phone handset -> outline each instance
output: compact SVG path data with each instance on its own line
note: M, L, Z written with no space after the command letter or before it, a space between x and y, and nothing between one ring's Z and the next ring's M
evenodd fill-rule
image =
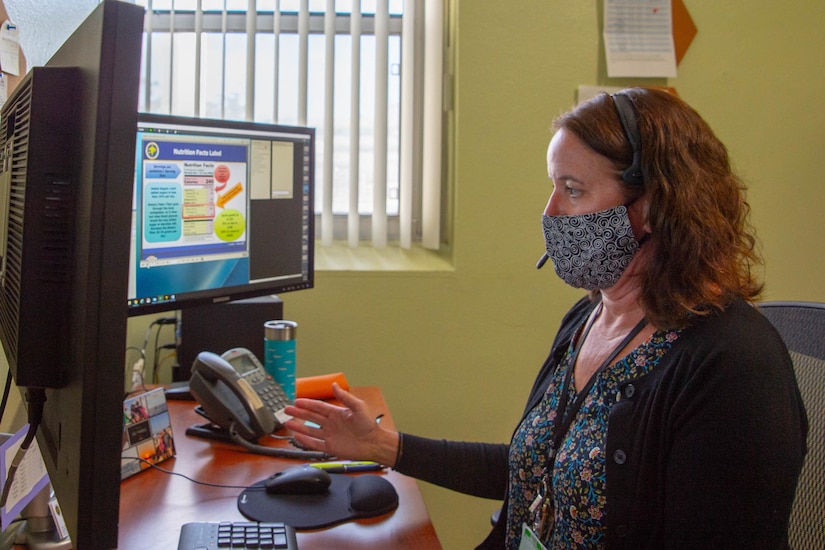
M190 391L200 404L207 417L214 423L227 430L234 425L234 429L243 439L252 440L271 433L277 428L277 422L271 410L267 407L248 381L243 377L222 357L211 352L200 352L193 364L190 382Z

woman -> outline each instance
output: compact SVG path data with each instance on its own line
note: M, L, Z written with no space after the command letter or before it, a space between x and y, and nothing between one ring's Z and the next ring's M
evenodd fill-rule
M438 441L388 431L375 422L363 402L336 388L342 407L301 399L285 412L320 428L293 419L287 425L301 444L344 458L376 460L408 475L469 494L505 500L500 518L481 548L518 548L523 536L535 536L549 548L786 548L788 519L805 451L807 423L788 352L777 333L752 305L762 290L754 274L758 261L742 183L732 171L726 150L695 111L670 93L648 89L630 89L614 95L600 95L557 119L547 155L548 173L554 187L542 218L547 251L558 275L570 285L590 291L565 316L509 445Z

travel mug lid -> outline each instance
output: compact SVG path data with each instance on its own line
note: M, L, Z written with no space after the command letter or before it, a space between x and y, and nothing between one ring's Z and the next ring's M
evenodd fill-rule
M293 321L281 320L271 320L264 323L265 331L265 339L272 340L292 340L296 338L297 323Z

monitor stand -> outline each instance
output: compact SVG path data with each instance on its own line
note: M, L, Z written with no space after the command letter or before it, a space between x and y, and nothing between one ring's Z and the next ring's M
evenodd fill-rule
M21 512L22 520L13 528L8 529L3 534L0 548L10 548L14 545L24 545L31 550L72 550L72 544L69 538L61 538L55 526L49 505L52 493L51 487L48 483Z

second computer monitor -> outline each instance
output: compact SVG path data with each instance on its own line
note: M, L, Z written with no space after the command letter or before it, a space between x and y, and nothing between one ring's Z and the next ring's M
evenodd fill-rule
M140 114L137 132L135 180L128 302L130 316L310 288L314 278L313 246L314 242L314 130L309 128L149 114Z

